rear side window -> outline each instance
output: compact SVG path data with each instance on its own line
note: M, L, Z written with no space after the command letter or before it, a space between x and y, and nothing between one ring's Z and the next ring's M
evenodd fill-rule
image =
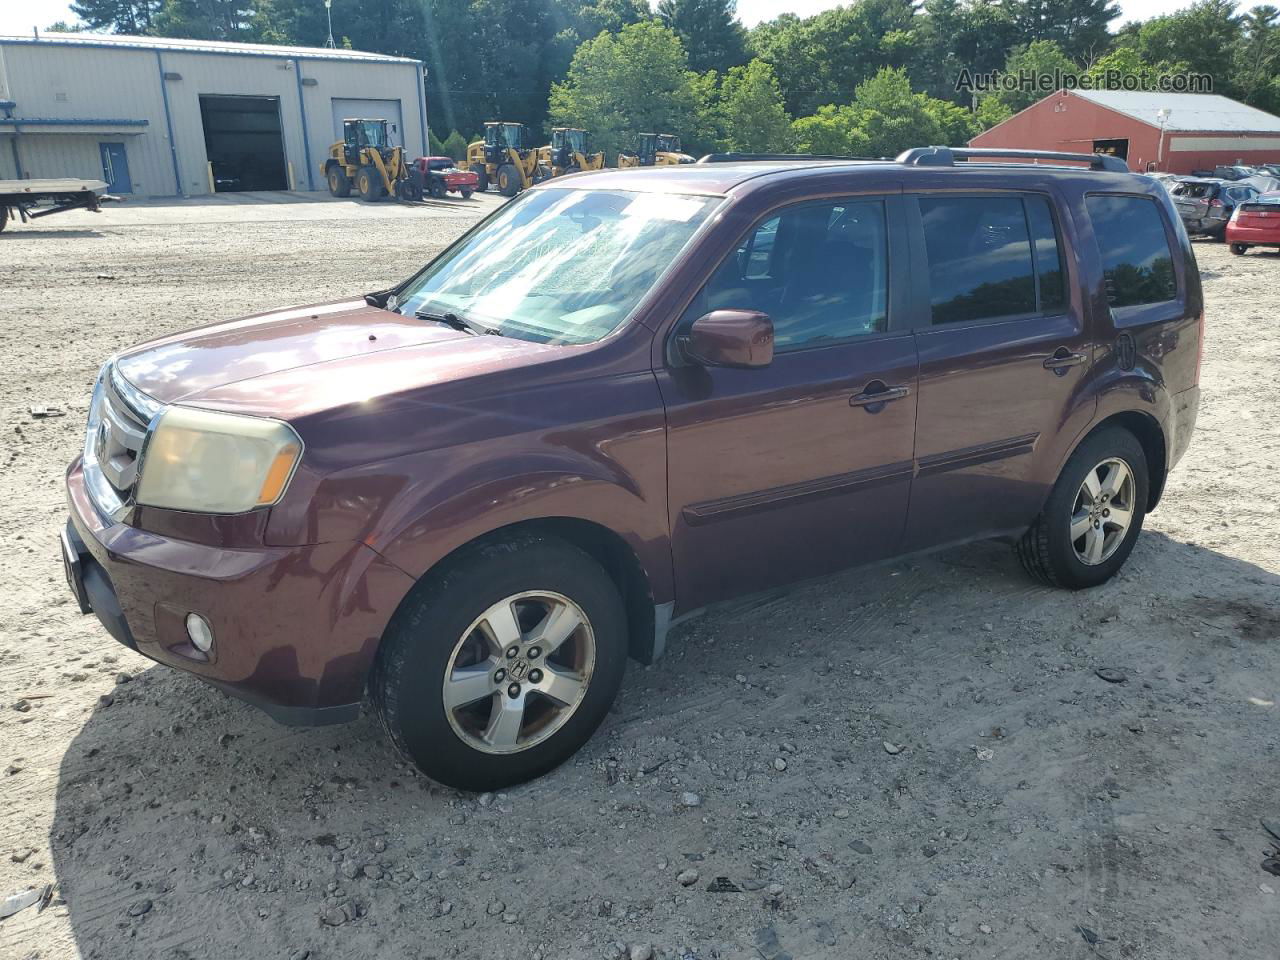
M1047 200L1038 196L983 197L921 197L919 203L929 268L933 324L944 324L1033 315L1064 306L1065 286L1057 234Z
M1168 241L1163 219L1154 200L1144 197L1092 193L1085 198L1101 255L1108 301L1113 308L1169 301L1176 298L1176 282L1173 264L1173 253Z

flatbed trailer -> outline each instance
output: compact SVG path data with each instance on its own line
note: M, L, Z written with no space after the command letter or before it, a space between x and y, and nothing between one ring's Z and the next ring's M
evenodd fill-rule
M107 188L106 182L99 180L67 178L63 179L0 180L0 231L4 230L10 218L20 219L24 222L57 213L79 209L97 212L102 202L119 202L121 198L99 193Z

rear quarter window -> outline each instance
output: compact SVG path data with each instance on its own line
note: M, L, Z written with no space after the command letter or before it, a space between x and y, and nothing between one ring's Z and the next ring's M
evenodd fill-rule
M1177 294L1172 252L1159 207L1152 198L1115 194L1091 194L1086 197L1086 204L1097 241L1105 278L1108 303L1114 308L1169 301L1175 299Z

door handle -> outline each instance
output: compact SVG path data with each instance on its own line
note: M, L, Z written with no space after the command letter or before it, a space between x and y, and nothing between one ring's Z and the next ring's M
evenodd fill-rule
M851 407L862 407L870 413L878 413L886 402L904 398L909 395L909 387L900 385L891 387L878 380L873 380L865 387L863 392L851 397L849 403Z
M1069 368L1083 364L1089 359L1085 354L1072 352L1063 346L1056 350L1052 356L1043 361L1043 368L1052 371L1059 376L1064 375Z

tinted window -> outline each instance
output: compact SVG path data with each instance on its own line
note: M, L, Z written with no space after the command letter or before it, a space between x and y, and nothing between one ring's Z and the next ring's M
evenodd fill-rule
M1021 198L973 197L920 198L919 202L929 265L933 324L950 323L1035 313L1036 309L1035 283L1027 220Z
M887 244L884 207L880 201L851 201L838 203L808 204L787 210L758 224L717 270L685 314L686 323L714 309L744 309L762 311L773 319L776 350L780 351L842 340L887 329Z
M1085 199L1097 240L1103 265L1108 302L1117 307L1166 301L1176 298L1176 286L1172 253L1159 210L1154 201L1148 198L1105 194L1091 194Z
M1027 196L1024 200L1028 223L1034 248L1035 266L1039 282L1039 311L1051 312L1063 309L1066 302L1064 269L1053 219L1047 199L1039 196Z

